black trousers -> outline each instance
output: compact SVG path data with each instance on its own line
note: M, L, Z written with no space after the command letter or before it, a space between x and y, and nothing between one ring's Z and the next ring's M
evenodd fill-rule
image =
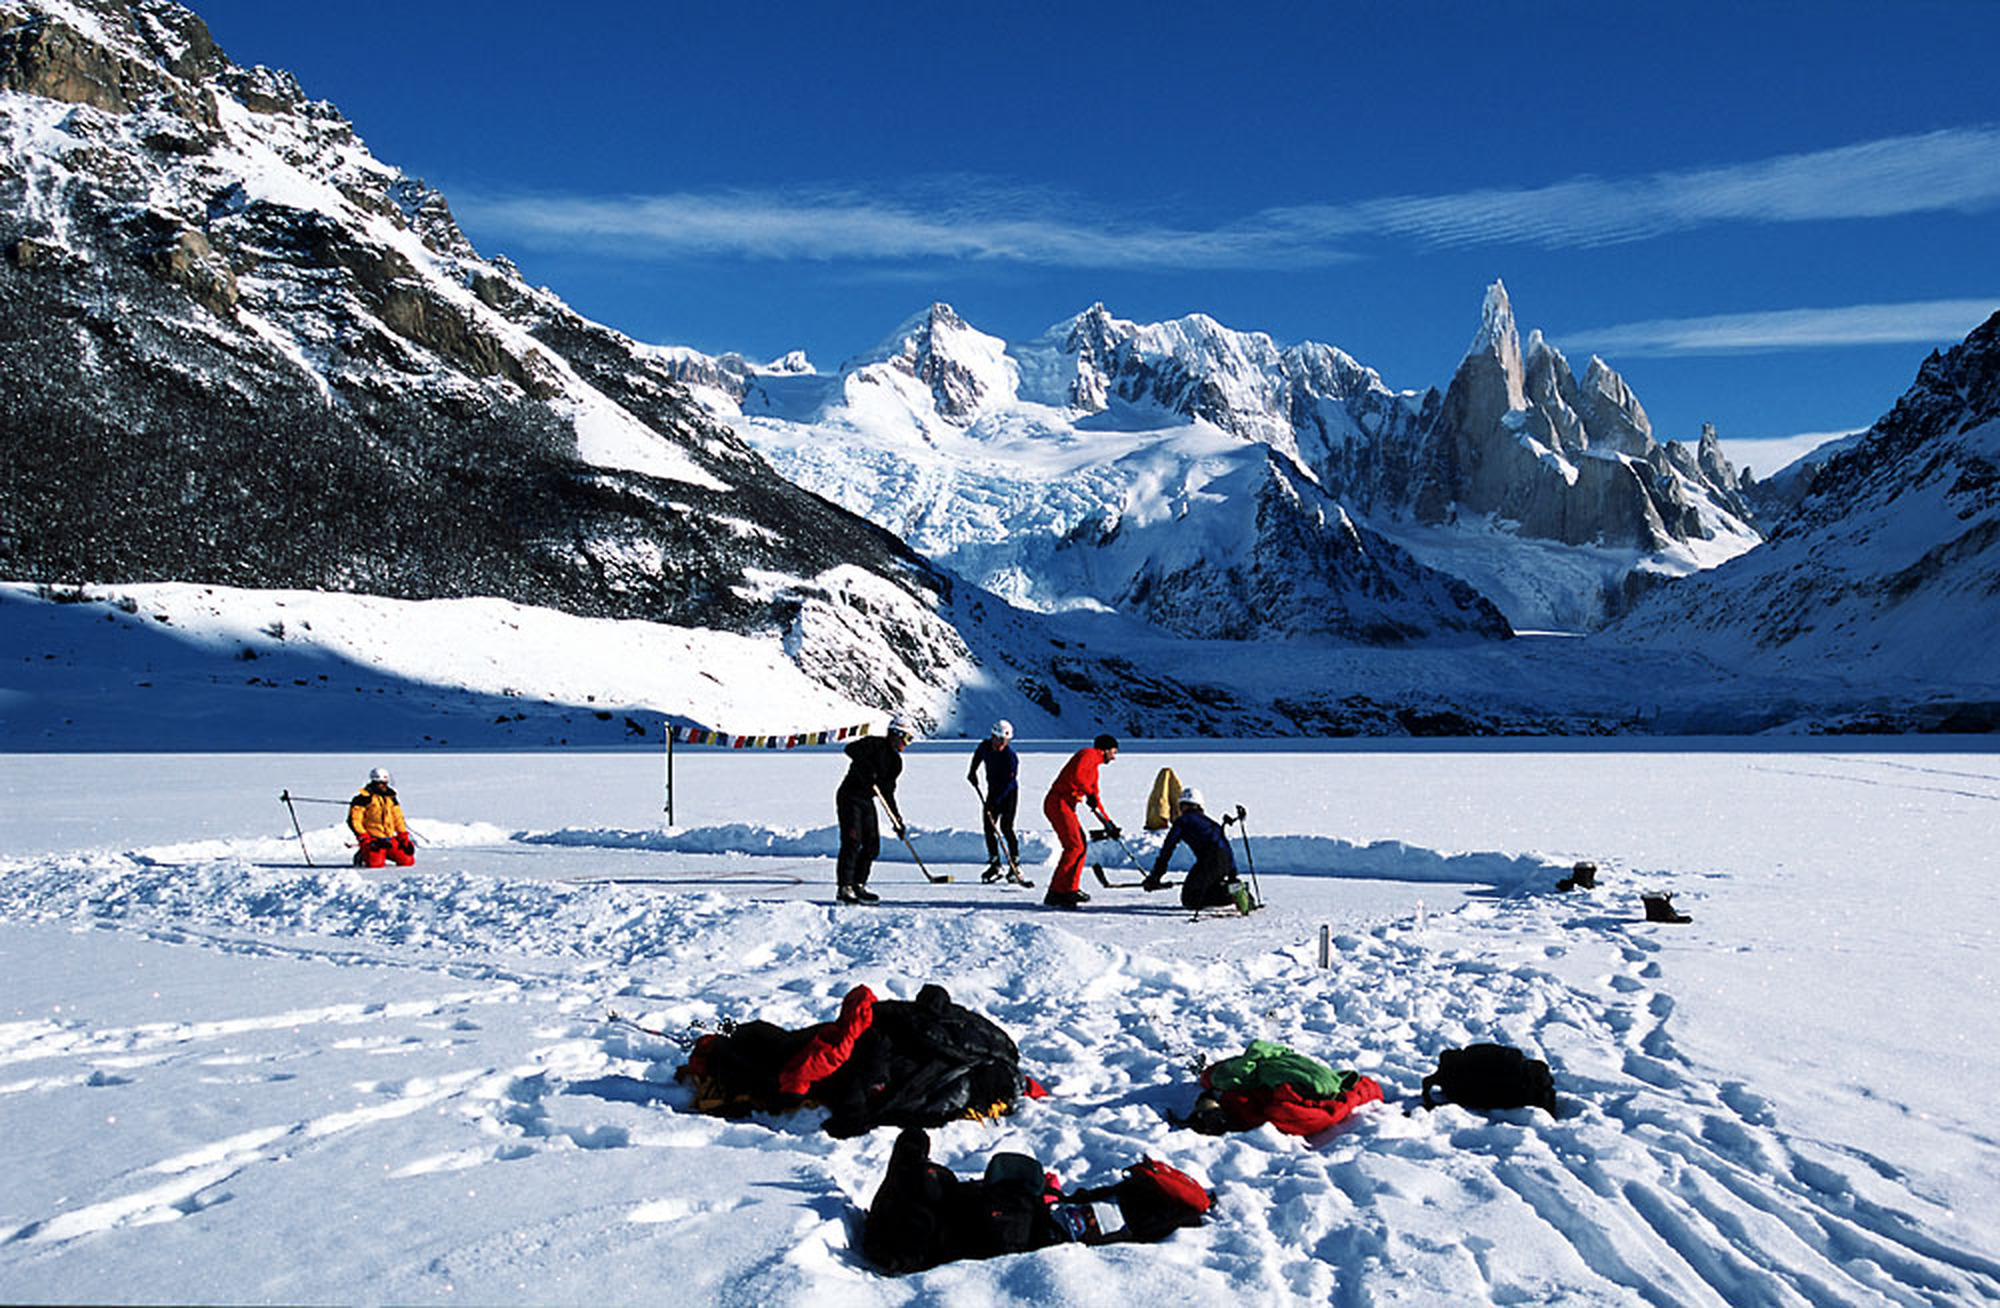
M1181 896L1183 906L1192 909L1230 905L1233 901L1228 883L1236 875L1233 860L1217 857L1199 858L1182 883Z
M987 818L983 825L986 845L990 862L999 862L999 838L1004 836L1010 859L1017 865L1019 857L1019 843L1014 827L1019 795L1017 788L996 805L987 805L986 810Z
M838 885L843 886L865 886L880 849L879 819L872 794L857 797L837 792L836 805L840 839L837 867Z

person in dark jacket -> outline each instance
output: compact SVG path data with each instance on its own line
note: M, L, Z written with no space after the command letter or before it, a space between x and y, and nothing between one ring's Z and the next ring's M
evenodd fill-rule
M977 790L979 774L983 766L985 777L983 796L983 828L990 862L981 878L988 883L998 881L1002 874L1001 839L1005 840L1007 868L1013 880L1019 880L1019 843L1014 827L1019 795L1018 780L1019 755L1010 747L1013 734L1011 722L1003 719L995 723L988 738L977 747L966 774Z
M1224 828L1206 815L1200 793L1191 787L1183 789L1178 800L1180 815L1169 828L1151 874L1143 882L1148 891L1162 888L1171 855L1178 844L1185 844L1196 859L1182 886L1181 901L1190 910L1233 904L1232 890L1236 877L1233 854Z
M872 865L880 850L880 827L875 805L877 794L888 811L899 838L904 834L904 824L896 799L896 782L902 770L901 753L912 737L912 729L904 719L891 720L884 737L869 736L849 743L844 750L850 761L849 770L835 793L840 840L837 868L837 901L846 904L874 904L881 898L866 888Z

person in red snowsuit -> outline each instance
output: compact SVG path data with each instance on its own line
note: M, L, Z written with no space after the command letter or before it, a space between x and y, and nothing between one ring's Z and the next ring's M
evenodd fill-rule
M1104 811L1099 792L1098 776L1101 765L1115 760L1119 746L1116 738L1107 734L1097 736L1092 746L1077 751L1060 771L1046 795L1043 808L1062 847L1058 864L1043 902L1048 906L1074 909L1089 898L1079 887L1087 852L1087 842L1075 812L1076 803L1086 800L1114 838L1120 833L1116 825Z

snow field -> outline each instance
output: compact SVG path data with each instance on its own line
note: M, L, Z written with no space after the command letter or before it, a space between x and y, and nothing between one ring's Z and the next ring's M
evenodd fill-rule
M1869 937L1892 975L1871 978L1913 1044L1947 1048L1965 1013L1990 1019L1993 995L1969 979L1942 1005L1925 1001L1921 951L1960 961L1932 914L1988 905L1963 875L1998 769L1974 757L1372 756L1368 759L1205 753L1176 767L1211 792L1263 795L1252 833L1267 911L1199 922L1139 891L1101 891L1083 914L1040 911L1036 894L977 885L973 835L943 823L914 832L960 880L936 887L885 864L880 910L834 911L811 829L724 821L663 834L605 825L512 833L457 796L425 810L426 771L452 770L468 795L556 767L554 755L396 759L413 823L432 838L412 875L301 866L279 808L241 838L10 858L0 868L0 943L13 1011L0 1029L0 1098L16 1127L0 1227L0 1296L218 1299L563 1301L675 1293L693 1303L1120 1302L1151 1293L1193 1302L1967 1303L2000 1299L2000 1267L1989 1255L1998 1150L1960 1094L1880 1041L1855 1051L1786 1010L1747 1030L1715 995L1734 962L1788 970L1821 1000L1855 984L1847 942L1809 929L1849 893L1832 884L1810 905L1768 855L1786 848L1808 866L1831 843L1857 849L1854 894L1875 894L1857 825L1879 825L1885 848L1925 831L1942 898L1904 874L1903 953ZM1160 1246L1054 1250L889 1281L854 1260L853 1225L884 1170L894 1132L834 1142L811 1113L729 1122L694 1115L671 1073L697 1028L757 1015L790 1025L825 1020L854 983L904 998L932 979L1017 1037L1025 1066L1055 1093L996 1126L957 1122L932 1133L939 1161L972 1174L999 1148L1031 1152L1071 1185L1105 1182L1143 1155L1162 1156L1218 1190L1215 1219ZM1167 1125L1194 1098L1196 1060L1227 1056L1262 1035L1379 1078L1391 1100L1305 1142L1268 1130L1211 1140ZM1555 1066L1564 1115L1406 1111L1440 1050L1484 1038L1518 1044ZM716 817L811 817L824 795L740 784L838 770L832 759L718 759L692 774L742 797L732 810L692 786L689 804ZM1562 896L1547 889L1570 855L1534 838L1562 825L1588 850L1618 827L1636 863L1667 840L1689 855L1685 870L1639 873L1607 860L1599 892ZM904 806L913 818L952 816L963 762L913 753ZM1696 919L1684 928L1639 923L1638 891L1663 884ZM1509 803L1554 780L1583 801L1561 816ZM1128 812L1153 771L1107 769L1113 813ZM1504 834L1510 851L1468 854L1441 833L1452 827ZM1883 794L1851 816L1838 800L1855 787ZM1362 763L1337 800L1316 782ZM1317 967L1321 923L1334 928L1333 966ZM90 760L41 760L83 783ZM1300 851L1343 851L1309 876ZM1375 806L1373 829L1335 812ZM767 838L780 853L730 853Z

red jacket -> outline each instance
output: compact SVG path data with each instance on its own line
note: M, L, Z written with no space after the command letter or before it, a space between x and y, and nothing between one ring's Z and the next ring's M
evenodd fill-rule
M1098 780L1099 769L1105 760L1104 752L1094 746L1084 748L1076 752L1057 775L1048 792L1047 799L1072 806L1086 798L1094 809L1102 810Z

